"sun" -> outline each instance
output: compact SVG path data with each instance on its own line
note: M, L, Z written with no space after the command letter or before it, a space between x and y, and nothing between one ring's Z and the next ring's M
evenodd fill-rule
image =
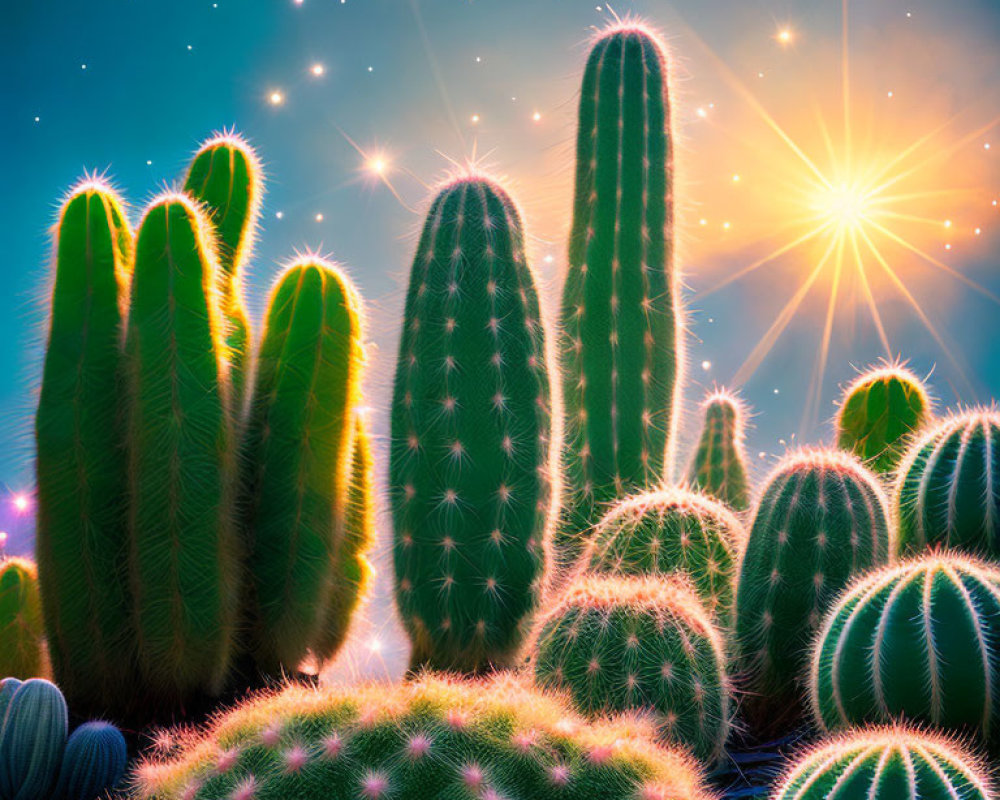
M871 196L869 191L862 187L843 182L829 187L824 186L817 194L814 206L818 214L841 233L849 234L858 232L864 225L872 209L870 201Z

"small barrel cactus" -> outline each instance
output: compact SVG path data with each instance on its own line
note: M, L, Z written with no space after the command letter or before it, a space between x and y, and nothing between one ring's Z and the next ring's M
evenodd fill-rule
M36 567L31 561L21 558L10 558L0 561L0 675L23 679L42 676L44 668L43 626Z
M995 796L991 789L988 771L974 756L947 740L924 732L894 726L882 728L869 728L824 741L793 761L772 795L773 800L853 800L858 797L872 800L992 800Z
M807 666L807 649L829 605L857 572L887 563L893 550L886 501L878 480L853 457L840 451L807 450L785 457L768 480L756 510L743 557L737 588L735 628L740 670L747 695L744 707L748 720L760 733L771 732L802 714L800 683Z
M994 559L1000 558L1000 412L994 409L979 408L955 415L928 429L911 447L899 468L894 499L900 551L904 554L918 553L930 545L939 545Z
M880 570L856 582L833 606L818 637L811 664L809 694L814 716L823 727L830 729L902 718L946 729L974 733L986 741L994 752L1000 752L1000 650L1000 570L995 565L955 554L934 554Z
M724 390L717 390L708 395L702 403L704 422L698 445L688 469L687 480L693 486L720 500L737 511L743 511L749 506L750 496L745 448L745 423L747 412L741 400L733 394Z
M365 685L313 690L294 685L273 696L250 701L221 717L198 739L170 761L147 760L136 769L133 795L144 800L243 800L262 798L391 800L395 798L479 798L483 800L550 800L555 797L610 800L696 800L707 797L697 771L685 755L652 742L653 731L640 720L609 721L591 725L574 716L562 702L537 690L527 689L507 675L485 683L426 676L399 686Z
M49 800L55 787L67 740L68 716L66 704L62 694L55 685L43 679L31 679L17 686L7 702L6 710L0 725L0 797L11 800Z
M731 511L720 503L704 495L678 488L669 487L628 498L615 504L597 526L583 560L586 570L603 575L659 575L680 572L689 576L703 604L724 626L728 624L734 598L734 586L738 557L745 540L743 527Z
M58 800L93 800L104 796L105 791L115 787L123 776L127 762L126 742L121 732L114 726L104 722L88 722L75 729L67 741L54 797Z
M836 419L837 446L853 453L875 472L881 474L891 473L898 464L912 435L930 419L932 412L931 400L923 384L912 372L897 364L869 370L860 375L846 388Z
M536 679L542 686L569 690L576 706L587 715L594 715L651 709L664 739L689 748L697 758L712 761L720 756L728 734L730 700L722 638L685 580L651 578L606 578L586 576L572 584L540 621L532 656Z

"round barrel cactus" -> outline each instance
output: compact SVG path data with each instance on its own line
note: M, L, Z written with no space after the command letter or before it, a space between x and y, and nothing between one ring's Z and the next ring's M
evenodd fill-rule
M50 800L59 772L67 739L68 713L63 695L55 685L43 679L31 679L17 686L7 702L0 728L0 796L6 800Z
M36 567L30 560L19 558L11 558L0 561L0 675L23 679L42 676L44 667L43 642L43 622Z
M116 786L124 774L127 761L126 743L120 731L113 725L103 722L88 722L77 728L68 739L62 762L55 797L59 800L94 800Z

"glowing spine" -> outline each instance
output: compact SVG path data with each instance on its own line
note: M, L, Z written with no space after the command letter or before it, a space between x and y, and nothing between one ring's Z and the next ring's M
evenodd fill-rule
M702 404L704 424L697 448L688 469L687 479L691 486L702 490L725 503L736 511L744 511L750 504L744 436L746 411L741 401L733 394L722 390L711 393Z

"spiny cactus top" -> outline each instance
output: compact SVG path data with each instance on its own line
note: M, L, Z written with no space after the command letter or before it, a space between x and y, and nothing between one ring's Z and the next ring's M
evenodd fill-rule
M962 748L941 737L897 726L864 729L826 740L794 761L773 794L773 800L845 800L864 797L870 800L994 800L987 768Z
M412 267L395 379L391 426L390 484L395 532L394 553L397 604L413 645L412 665L472 671L513 662L537 598L543 560L543 534L550 503L549 469L550 401L544 337L534 279L526 261L521 220L512 200L496 182L472 175L449 182L436 197L427 218Z
M600 517L607 502L658 484L668 470L671 436L676 425L675 388L682 363L679 309L673 261L673 166L667 59L661 42L640 25L625 24L604 32L595 42L586 66L580 98L573 220L561 313L563 382L566 424L564 453L565 509L558 543L572 553L584 532Z
M314 690L292 686L277 695L245 703L222 717L173 761L148 760L135 771L135 795L143 800L257 800L268 798L389 800L427 798L478 798L485 800L546 800L559 796L574 800L697 800L706 797L696 768L678 752L652 744L652 730L637 719L587 724L571 713L561 701L504 677L481 683L425 677L401 685L364 685Z
M24 679L41 676L43 672L43 633L42 614L36 566L30 560L19 558L0 559L0 676Z
M899 469L894 499L901 553L916 553L931 545L937 544L992 558L1000 558L1000 413L996 409L978 408L954 415L930 428L910 448Z
M741 399L724 390L717 390L708 395L702 404L704 424L697 448L688 469L687 479L691 485L702 490L724 502L737 511L745 510L749 504L749 485L747 475L747 462L744 443L746 411Z
M814 716L827 729L904 717L914 721L975 734L990 745L994 752L1000 752L1000 579L997 565L954 554L933 554L878 571L855 583L837 602L827 616L812 659L809 690Z

